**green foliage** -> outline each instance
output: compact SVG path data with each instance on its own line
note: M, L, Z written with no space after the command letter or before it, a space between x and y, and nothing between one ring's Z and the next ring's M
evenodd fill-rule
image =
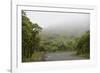
M77 53L77 55L81 55L86 57L89 58L90 54L90 32L88 31L84 34L82 34L84 35L80 38L76 47Z
M75 42L73 38L72 41L70 37L69 39L67 36L56 35L58 36L54 35L47 35L49 36L43 35L41 39L40 46L41 44L41 49L40 47L41 51L52 52L56 52L60 51L58 52L66 51L70 51L75 50L73 49L75 45L74 46Z
M63 36L59 35L55 36L57 35L43 35L41 39L40 46L41 44L41 49L40 47L41 51L50 52L56 52L71 51L76 51L77 53L77 55L82 55L80 56L88 57L89 59L90 50L90 46L89 48L90 44L90 39L89 30L88 32L84 32L81 36L80 34L80 37L74 37L76 36L70 37L69 37L66 35Z
M31 54L33 55L29 58L24 58L24 61L22 62L32 62L44 60L44 58L40 56L44 56L44 52L35 52Z
M41 27L37 26L39 25L35 23L32 23L28 17L27 17L25 12L23 10L22 12L22 61L24 62L26 58L30 58L32 56L33 52L38 50L39 46L40 39L39 34L40 30L41 32Z

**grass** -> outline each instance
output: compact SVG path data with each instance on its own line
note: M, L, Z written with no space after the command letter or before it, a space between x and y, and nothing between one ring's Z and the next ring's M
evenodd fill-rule
M44 59L44 52L34 52L31 57L32 58L26 58L25 57L24 62L30 62L43 61Z
M90 55L87 53L82 54L84 53L78 53L80 54L76 54L76 56L84 57L85 58L90 59Z

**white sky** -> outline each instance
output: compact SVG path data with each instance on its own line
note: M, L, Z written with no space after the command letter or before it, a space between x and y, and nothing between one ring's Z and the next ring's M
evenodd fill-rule
M76 31L80 31L84 30L82 31L89 30L90 21L89 18L90 20L90 15L88 14L78 13L80 14L76 13L63 13L49 12L41 12L29 11L25 11L27 15L33 23L38 23L39 27L40 25L45 31L45 29L48 30L52 30L59 31L55 29L58 28L60 29L61 32L61 30L65 31L66 28L66 31L71 31L69 32Z

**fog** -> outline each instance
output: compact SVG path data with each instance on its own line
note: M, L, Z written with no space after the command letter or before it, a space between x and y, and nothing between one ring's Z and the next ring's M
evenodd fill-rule
M30 11L26 11L25 10L26 14L33 23L36 23L44 29L42 31L46 33L46 32L49 33L47 32L59 34L60 33L68 34L72 35L76 35L81 34L81 33L89 30L90 24L90 15L89 14L81 13L64 13L50 12L42 12Z

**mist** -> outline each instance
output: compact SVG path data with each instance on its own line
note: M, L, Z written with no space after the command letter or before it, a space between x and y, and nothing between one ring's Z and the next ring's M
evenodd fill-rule
M73 36L80 35L80 34L89 30L90 30L90 14L80 13L66 13L68 12L64 13L50 12L40 12L36 11L38 12L34 11L26 11L25 10L26 14L31 21L31 22L36 23L41 27L42 27L42 32L45 33L60 34L64 34Z

